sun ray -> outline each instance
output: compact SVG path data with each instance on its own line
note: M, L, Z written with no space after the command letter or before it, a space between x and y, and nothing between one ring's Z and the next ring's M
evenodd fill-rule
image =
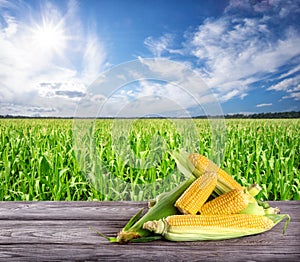
M34 46L39 50L43 52L49 52L62 53L66 45L66 39L67 39L63 24L62 22L55 23L54 21L47 21L44 18L42 24L38 25L38 24L34 25L32 29L31 28L32 33L32 37Z

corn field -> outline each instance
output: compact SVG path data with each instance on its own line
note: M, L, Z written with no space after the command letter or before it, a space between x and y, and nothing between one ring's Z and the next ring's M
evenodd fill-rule
M153 198L158 194L176 187L184 178L177 169L170 152L182 148L195 151L209 157L214 149L209 123L206 119L193 119L196 130L197 140L185 136L185 119L175 121L182 121L174 125L175 120L159 119L142 119L131 121L128 132L122 135L123 129L117 128L121 135L111 132L116 122L125 120L96 120L90 133L94 154L92 158L76 151L74 144L74 120L52 119L1 119L0 126L0 201L23 200L90 200L145 200ZM256 182L263 188L258 196L259 200L300 200L300 119L261 120L239 119L226 119L226 134L222 151L222 161L218 164L244 186L248 186ZM193 142L193 148L189 148L186 141ZM138 156L136 161L132 164L132 156ZM151 158L151 163L142 160ZM178 131L179 126L183 129Z

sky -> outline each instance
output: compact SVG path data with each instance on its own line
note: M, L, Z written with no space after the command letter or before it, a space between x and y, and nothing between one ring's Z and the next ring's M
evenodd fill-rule
M183 0L80 0L58 0L54 1L40 0L0 0L0 115L52 116L67 117L82 115L87 116L143 116L147 115L166 116L194 116L211 112L218 103L218 112L223 114L300 111L300 0L227 0ZM90 101L94 107L85 106ZM126 71L126 77L119 74ZM125 80L117 82L116 78Z

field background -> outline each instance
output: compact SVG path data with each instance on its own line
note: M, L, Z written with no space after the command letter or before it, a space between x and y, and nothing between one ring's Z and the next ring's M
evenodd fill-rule
M83 172L78 163L73 146L73 120L51 119L0 119L0 200L8 201L15 200L145 200L153 198L160 193L174 188L183 178L177 169L174 161L167 150L177 150L182 147L183 139L170 120L156 119L143 119L135 121L130 134L126 143L140 157L149 154L148 142L153 137L161 137L164 141L164 147L167 151L157 150L160 154L156 165L146 168L138 168L130 166L124 158L120 158L117 150L112 143L111 130L114 121L122 120L96 120L94 136L97 156L105 168L106 176L118 177L122 183L115 183L109 180L104 181L95 177L90 178ZM223 161L220 165L242 184L246 186L256 181L263 189L257 197L262 200L300 200L300 119L226 119L226 144ZM208 120L195 118L194 122L199 136L199 144L195 146L198 152L209 157L211 148L211 137ZM99 169L95 171L102 175L103 169Z

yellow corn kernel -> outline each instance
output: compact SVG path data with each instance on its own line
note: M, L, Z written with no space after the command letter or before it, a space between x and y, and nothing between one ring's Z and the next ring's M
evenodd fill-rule
M202 174L206 171L212 171L216 172L218 176L217 189L220 189L219 194L235 189L239 189L242 190L243 188L238 182L233 179L230 175L220 168L214 163L204 156L196 153L194 153L189 155L189 159L195 168L194 172L198 175Z
M201 215L205 215L230 214L236 214L240 212L246 208L249 202L248 199L249 198L247 194L242 190L236 189L234 189L217 197L214 199L204 204L200 210Z
M187 214L193 214L195 215L198 211L199 212L202 206L207 200L211 194L215 187L217 182L217 174L213 172L205 172L202 176L195 180L184 192L177 200L175 203L175 207L177 207L182 213Z
M264 229L271 228L274 224L272 220L265 216L258 215L244 214L234 214L230 215L173 215L166 218L167 225L174 227L174 226L178 227L182 227L183 231L187 227L195 228L196 227L206 227L229 228L259 228Z

